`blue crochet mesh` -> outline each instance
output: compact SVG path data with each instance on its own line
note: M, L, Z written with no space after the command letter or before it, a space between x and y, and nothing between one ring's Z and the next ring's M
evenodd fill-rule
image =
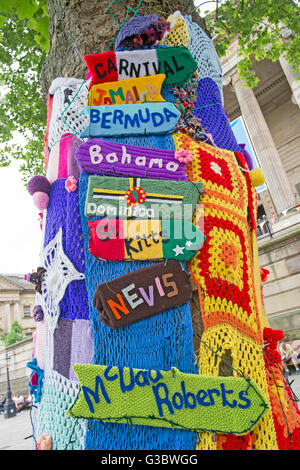
M188 304L162 313L158 315L116 330L112 330L99 321L99 313L92 305L94 293L98 285L131 271L136 270L155 263L146 261L134 262L113 262L97 260L90 253L88 249L89 235L88 220L84 215L85 198L87 189L88 175L82 172L79 185L79 194L82 229L84 235L85 257L86 261L85 276L90 306L90 319L93 331L94 347L94 354L93 363L133 367L138 368L150 368L167 369L173 366L177 367L184 372L196 373L194 362L193 341L193 334L190 308ZM120 424L94 422L90 420L85 438L85 449L140 449L145 450L194 449L196 442L196 434L188 431L174 430L144 426L135 426Z
M64 252L79 272L84 272L85 264L82 235L77 192L68 193L65 188L65 179L58 179L51 185L50 202L47 211L44 247L55 237L61 226L62 228L63 246ZM66 289L65 294L60 303L60 317L72 320L79 319L89 319L89 310L88 299L84 280L77 280L70 283Z
M49 434L52 438L53 446L52 450L79 450L83 448L84 424L84 420L71 418L66 415L66 411L72 406L79 392L79 386L76 382L72 382L63 377L54 370L50 375L45 377L43 387L42 403L39 412L39 424L38 429L34 429L35 438L44 433Z
M219 90L220 98L221 102L223 102L222 87L222 71L218 55L211 40L201 28L201 27L192 21L191 16L184 16L188 29L190 38L188 48L191 53L197 62L198 66L196 70L200 80L209 77L215 82Z

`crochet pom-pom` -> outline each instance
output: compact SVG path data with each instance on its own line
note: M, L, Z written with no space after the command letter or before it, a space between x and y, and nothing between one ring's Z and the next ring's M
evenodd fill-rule
M256 168L252 170L249 173L250 180L252 184L254 187L258 187L262 185L265 181L265 176L263 172L260 168Z
M264 268L260 268L261 280L262 282L266 282L268 278L268 276L270 273L270 271Z
M41 192L38 191L33 194L33 199L34 203L39 210L43 210L47 208L49 203L49 197L47 193Z
M33 310L33 316L35 321L37 322L42 321L44 317L44 313L42 308L41 305L35 305L34 309Z
M34 175L28 182L27 188L30 195L34 195L34 193L39 192L47 193L48 194L50 193L51 185L47 178L45 176L41 175Z

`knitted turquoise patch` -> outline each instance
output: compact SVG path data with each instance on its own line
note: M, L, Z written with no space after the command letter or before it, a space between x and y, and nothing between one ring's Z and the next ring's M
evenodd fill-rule
M75 364L73 368L78 378L81 389L76 401L70 409L67 415L78 418L98 419L102 421L124 423L198 431L204 431L242 435L247 433L255 427L264 414L270 407L257 385L249 379L241 377L225 377L205 376L182 373L176 367L166 371L156 370L135 369L126 367Z
M180 113L173 103L165 102L145 102L147 103L114 105L92 106L87 106L81 110L81 114L87 115L90 120L89 124L80 136L81 138L90 137L109 137L134 135L165 134L173 131L180 117Z

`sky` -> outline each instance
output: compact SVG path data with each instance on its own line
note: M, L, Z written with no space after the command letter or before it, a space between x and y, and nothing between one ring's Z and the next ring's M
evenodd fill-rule
M0 167L0 218L1 222L0 227L0 273L14 273L23 274L30 272L38 267L39 256L41 240L41 231L39 222L38 209L34 206L32 198L27 191L21 179L21 174L18 170L18 164L14 162L8 167Z
M0 167L0 269L0 273L12 273L25 274L34 270L38 267L41 240L41 231L39 221L38 210L34 205L32 198L27 191L21 178L21 174L18 170L19 164L13 161L9 167ZM210 10L215 8L215 2L211 1L205 1L201 2L197 0L194 5L202 5L201 12L203 14L205 10Z

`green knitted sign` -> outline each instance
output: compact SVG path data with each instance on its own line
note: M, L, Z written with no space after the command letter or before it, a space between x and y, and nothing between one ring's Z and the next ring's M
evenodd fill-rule
M125 367L98 365L75 364L73 368L78 378L81 389L76 401L67 413L71 416L77 418L98 419L102 421L154 426L196 431L204 431L242 435L253 429L269 407L263 395L255 383L242 377L225 377L203 376L196 374L185 374L174 368L166 371L137 369Z
M126 219L132 217L142 219L192 219L193 214L200 197L203 187L203 183L197 183L177 181L164 181L148 178L127 178L103 176L91 175L89 179L85 208L85 215L88 216L112 217L122 219Z

